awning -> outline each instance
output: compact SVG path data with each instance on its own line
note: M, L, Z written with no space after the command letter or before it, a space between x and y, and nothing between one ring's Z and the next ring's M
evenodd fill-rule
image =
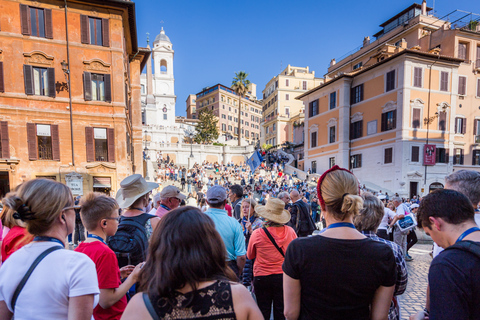
M93 177L93 188L111 188L111 178L109 177Z

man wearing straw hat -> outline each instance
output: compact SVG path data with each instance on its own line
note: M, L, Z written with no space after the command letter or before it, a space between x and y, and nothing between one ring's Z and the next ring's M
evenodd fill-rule
M240 279L240 275L242 275L246 260L245 238L240 225L236 219L228 216L227 211L224 210L227 199L227 194L225 188L218 186L212 186L207 192L206 198L207 202L210 207L205 213L214 221L217 230L223 239L227 252L227 256L226 258L229 266Z

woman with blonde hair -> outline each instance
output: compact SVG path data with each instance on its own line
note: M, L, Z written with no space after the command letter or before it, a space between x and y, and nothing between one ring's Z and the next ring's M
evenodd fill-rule
M247 198L242 200L241 205L241 209L243 217L239 220L241 224L243 233L245 237L245 246L247 249L249 242L250 238L254 230L261 228L263 224L263 220L259 217L255 211L255 207L257 206L257 202L253 199ZM253 278L253 260L247 258L243 272L243 284L247 287L251 285L251 282Z
M284 276L284 287L285 315L287 319L371 319L376 320L387 319L390 303L393 295L396 278L396 265L392 250L384 244L371 240L355 229L353 219L363 207L363 201L359 194L359 183L355 176L348 170L335 166L323 173L318 182L317 190L319 202L327 224L327 230L318 236L297 239L291 242L287 250L283 266Z
M73 231L75 224L75 209L74 202L70 189L65 185L48 179L35 179L26 182L14 193L6 197L3 201L4 205L15 212L14 217L23 221L26 225L27 231L34 236L33 241L12 254L0 268L0 319L11 319L14 314L17 319L57 319L82 320L91 319L93 310L98 302L99 290L95 265L91 259L84 254L64 249L67 236Z

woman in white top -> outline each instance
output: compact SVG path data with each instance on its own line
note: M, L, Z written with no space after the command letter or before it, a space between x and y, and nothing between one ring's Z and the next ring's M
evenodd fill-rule
M68 234L72 233L75 225L75 209L73 197L68 187L63 184L48 179L35 179L22 184L16 192L8 194L3 200L3 204L10 210L14 210L14 217L25 222L29 233L35 236L33 242L13 253L0 269L0 320L11 319L14 313L16 319L42 320L50 319L87 320L92 319L92 312L98 301L99 290L95 265L89 257L84 254L64 249L66 239ZM18 296L16 303L12 306L13 295L20 282L37 257L52 247L59 250L52 251L38 264Z

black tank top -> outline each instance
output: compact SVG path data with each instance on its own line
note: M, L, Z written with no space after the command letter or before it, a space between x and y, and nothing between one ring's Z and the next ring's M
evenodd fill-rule
M231 286L228 281L218 281L204 288L184 294L177 292L173 300L162 298L155 296L149 297L156 313L162 319L236 319L233 304Z

